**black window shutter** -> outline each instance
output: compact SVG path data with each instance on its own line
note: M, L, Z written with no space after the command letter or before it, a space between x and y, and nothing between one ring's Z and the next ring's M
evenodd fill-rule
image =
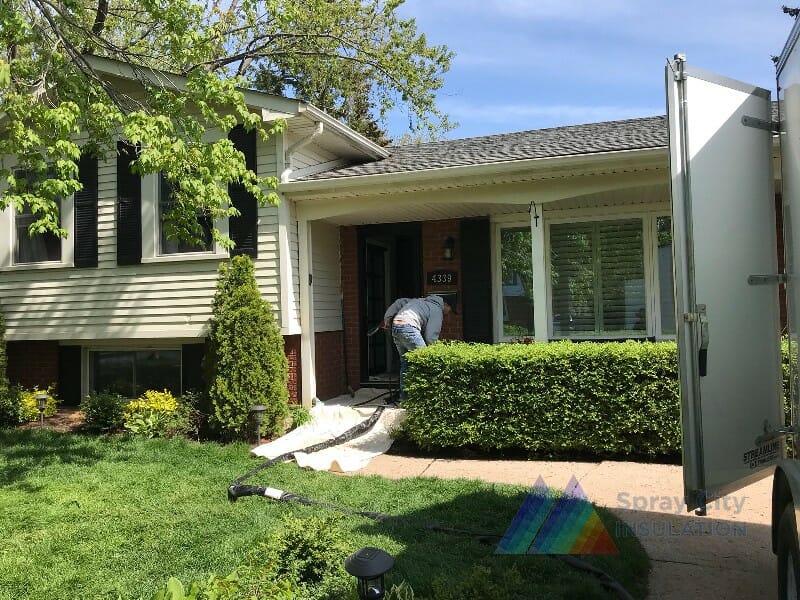
M58 396L66 405L73 406L79 406L81 399L81 346L68 346L64 345L59 347L58 368Z
M83 184L83 189L74 195L74 213L75 227L74 250L74 263L76 267L98 267L98 160L94 157L84 154L80 158L79 165L79 181Z
M137 149L133 145L123 142L118 142L117 149L117 264L122 265L140 264L141 260L141 239L142 235L141 212L141 178L130 170L130 165L136 158Z
M469 342L493 343L491 292L492 286L490 262L490 224L488 219L468 219L461 221L461 242L460 247L461 255L463 327L464 340Z
M257 258L257 230L258 208L256 198L251 194L239 183L230 183L228 189L232 204L241 212L240 217L233 217L229 219L229 236L236 246L231 252L232 256L245 254L253 258ZM229 133L229 138L233 143L235 148L243 153L245 157L247 168L255 172L257 163L256 150L256 130L248 132L239 124Z
M206 348L205 342L197 344L184 344L182 347L182 393L191 390L202 392L205 390L205 384L202 367L202 363Z

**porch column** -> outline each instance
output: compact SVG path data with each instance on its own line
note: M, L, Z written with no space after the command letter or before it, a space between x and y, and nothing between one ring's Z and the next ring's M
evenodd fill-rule
M542 214L539 219L534 219L533 210L531 215L532 263L532 270L535 341L547 341L549 336L548 329L547 264L545 241L545 220Z
M313 289L313 280L311 270L312 244L309 222L302 212L302 208L298 205L298 241L299 263L300 297L301 353L301 374L302 390L301 403L306 408L310 408L313 400L316 396L316 384L314 350Z

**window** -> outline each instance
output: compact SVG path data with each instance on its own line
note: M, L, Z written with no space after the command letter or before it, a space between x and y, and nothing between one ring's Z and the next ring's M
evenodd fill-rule
M13 260L15 264L50 262L60 262L62 258L62 240L51 232L29 235L29 227L36 219L30 207L26 205L22 213L16 213L14 217L14 226L15 236ZM61 212L61 202L57 201L59 212Z
M671 217L659 216L656 220L656 259L658 278L660 321L660 331L663 336L676 335L675 318L675 310L672 243Z
M162 174L159 178L159 199L158 210L159 236L159 251L161 255L185 253L208 252L212 250L212 229L210 220L202 215L198 216L197 220L202 232L203 244L193 244L175 239L169 239L164 224L164 217L175 205L172 195L173 188Z
M534 336L532 254L531 245L532 241L530 227L522 228L501 228L500 233L500 253L502 281L503 338L511 338L522 336Z
M554 337L644 336L647 332L647 319L642 219L554 224L550 227L552 327Z
M120 394L127 398L137 398L149 389L162 390L166 389L177 395L181 394L181 350L175 350L153 349L154 350L90 351L90 391L109 391Z

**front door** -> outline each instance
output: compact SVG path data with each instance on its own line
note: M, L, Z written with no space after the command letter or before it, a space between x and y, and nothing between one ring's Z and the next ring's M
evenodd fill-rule
M366 319L366 323L369 330L381 322L387 306L391 303L390 296L389 264L390 256L390 247L384 243L367 239L365 253L364 291ZM382 330L375 334L367 337L367 374L368 378L378 377L390 370L391 358L387 336Z
M359 227L359 260L361 271L359 281L361 348L361 385L373 387L396 384L399 370L399 360L389 331L380 331L371 336L366 335L374 326L380 323L388 306L398 297L418 297L422 292L421 223L396 223L394 224L368 225Z

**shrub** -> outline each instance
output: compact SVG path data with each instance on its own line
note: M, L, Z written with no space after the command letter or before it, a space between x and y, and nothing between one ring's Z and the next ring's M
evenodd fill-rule
M172 414L177 410L177 402L174 396L166 389L162 392L148 390L140 397L127 403L124 408L124 428L131 433L150 438L160 436Z
M676 344L672 342L650 343L586 343L554 342L545 344L438 344L410 353L406 385L408 400L404 404L408 414L403 427L410 439L425 448L476 446L486 450L519 449L540 453L591 453L601 455L676 455L681 449L681 428Z
M84 428L89 431L98 432L113 432L122 428L124 421L124 410L127 400L119 394L107 391L89 393L80 403L80 409L84 417Z
M12 386L8 385L0 394L0 426L15 426L22 423L20 413L22 389L18 386Z
M294 404L290 406L291 426L292 429L299 427L311 421L312 417L310 411L306 408L299 404Z
M275 322L270 304L262 298L256 283L253 265L249 257L241 255L220 266L216 293L214 298L204 367L209 388L208 393L213 411L209 417L212 424L226 437L243 437L247 434L249 411L253 405L261 404L267 407L262 426L267 436L282 433L283 422L288 413L288 366L283 347L283 339Z
M351 553L343 532L338 526L341 519L339 515L299 518L284 514L282 528L273 533L253 557L254 564L264 564L272 581L288 581L297 587L297 598L307 600L339 599L349 596L354 590L353 578L344 571L344 560Z
M56 414L58 400L53 393L55 385L51 385L45 391L37 387L32 390L21 390L18 396L19 408L19 418L20 422L31 422L39 420L38 399L35 397L40 394L47 394L48 396L44 413L44 417L51 417Z
M19 423L19 417L18 408L19 404L18 397L18 390L12 388L9 384L7 377L7 361L5 337L5 326L2 311L0 311L0 426L11 425L15 425Z

